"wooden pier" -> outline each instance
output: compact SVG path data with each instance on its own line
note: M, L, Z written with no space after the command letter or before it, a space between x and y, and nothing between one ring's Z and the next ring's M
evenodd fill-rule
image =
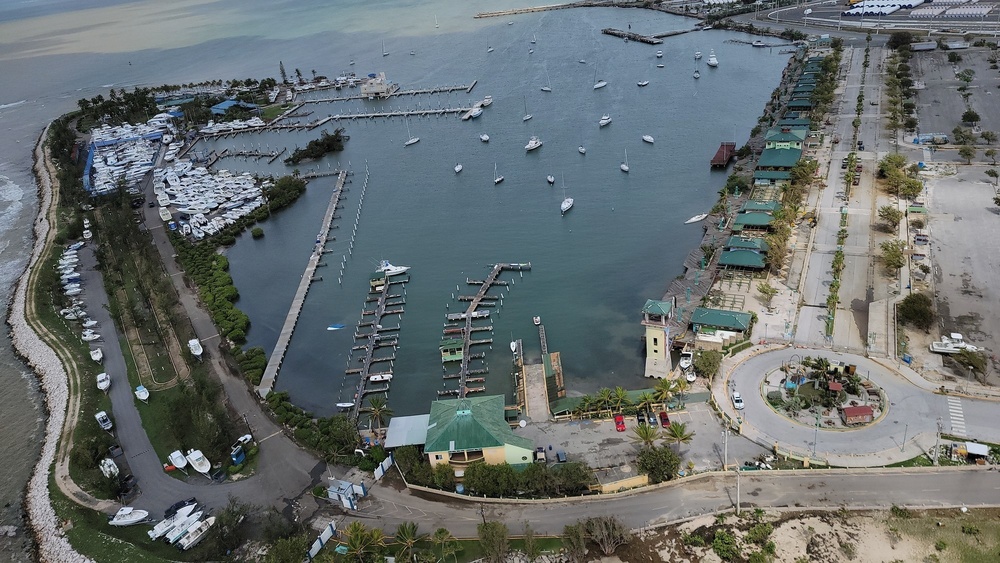
M722 142L717 152L710 162L711 167L716 168L716 167L723 168L727 167L730 161L736 153L735 142Z
M470 347L474 345L491 343L493 339L472 339L473 333L483 328L473 326L473 320L489 318L490 311L479 311L478 307L483 306L488 297L488 292L495 286L501 285L506 286L508 282L497 279L503 271L529 271L531 267L530 263L498 263L493 266L487 278L479 283L480 287L478 291L468 302L468 306L464 312L446 314L446 320L451 321L464 321L464 326L457 335L454 329L459 327L446 325L445 336L452 339L461 337L462 341L461 352L461 363L458 374L453 374L450 379L457 375L458 383L458 388L438 391L438 396L453 396L464 397L469 393L486 391L484 386L470 388L468 378L474 373L470 365L471 360L484 358L486 353L471 353ZM467 279L467 283L473 284L472 280Z
M289 344L308 292L313 280L316 269L321 260L325 243L347 178L347 171L342 171L339 176L332 194L319 234L318 240L301 277L300 282L272 353L265 368L260 384L256 388L256 392L265 399L272 389Z

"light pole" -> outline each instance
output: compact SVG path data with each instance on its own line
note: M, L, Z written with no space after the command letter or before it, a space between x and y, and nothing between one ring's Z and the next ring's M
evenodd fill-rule
M904 433L903 440L902 442L900 451L903 452L905 448L905 446L908 430L908 422L904 427Z
M735 470L737 478L737 482L735 511L738 516L740 513L740 503L741 505L740 498L740 469L737 467Z
M728 428L722 432L722 436L724 444L724 461L723 470L726 470L728 467L728 440L729 430Z
M767 343L768 323L766 323L764 324L765 328L765 332L764 341L765 345Z
M813 444L812 457L816 457L816 450L818 438L819 420L820 416L818 411L815 414L815 419L814 440Z

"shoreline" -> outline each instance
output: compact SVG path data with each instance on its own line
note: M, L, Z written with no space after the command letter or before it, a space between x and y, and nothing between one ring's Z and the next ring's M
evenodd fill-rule
M33 153L33 167L39 204L38 213L33 223L34 240L28 261L9 302L6 321L10 329L12 347L17 355L36 376L42 393L46 419L42 447L24 494L24 506L28 524L34 537L34 554L41 561L91 562L91 560L75 551L62 531L61 524L49 498L49 481L56 459L56 452L66 419L69 396L69 375L53 349L48 346L29 324L26 318L29 281L43 252L49 244L53 228L48 221L56 201L53 195L55 181L50 172L52 167L45 145L50 123L40 134Z

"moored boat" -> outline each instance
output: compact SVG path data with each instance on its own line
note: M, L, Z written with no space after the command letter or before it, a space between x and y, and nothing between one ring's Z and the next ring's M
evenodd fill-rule
M538 326L542 323L541 322L540 316L535 316L532 318L534 326Z
M707 213L704 213L693 216L685 222L685 224L689 224L697 222L702 220L706 218L708 215Z
M482 142L487 143L489 142L490 138L487 134L483 133L482 132L479 137Z
M394 266L387 260L381 260L376 271L385 273L388 276L400 275L408 271L411 267L407 266Z
M549 174L546 178L546 180L549 185L553 185L555 180L554 176L550 175Z
M718 66L719 63L713 50L711 50L706 64L710 67L714 68Z

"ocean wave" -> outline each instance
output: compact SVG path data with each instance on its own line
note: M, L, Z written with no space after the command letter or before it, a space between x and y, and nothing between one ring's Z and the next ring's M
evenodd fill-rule
M2 110L14 107L27 103L27 100L21 100L21 101L10 103L4 104L0 104L0 110Z

